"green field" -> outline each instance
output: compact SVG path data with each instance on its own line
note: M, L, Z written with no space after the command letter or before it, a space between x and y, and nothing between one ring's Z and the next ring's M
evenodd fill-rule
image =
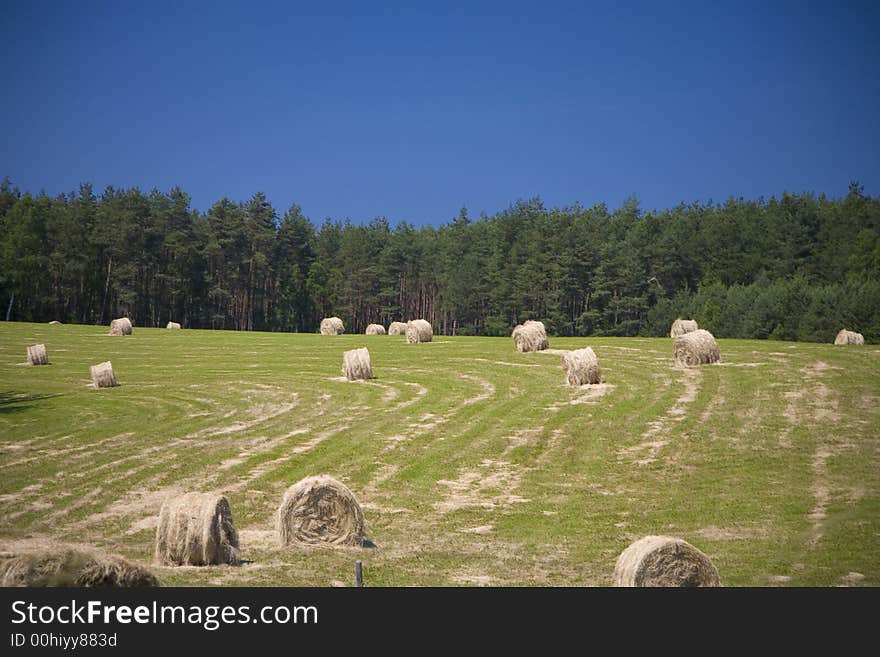
M164 585L351 586L354 560L363 560L366 585L410 586L435 585L609 586L616 557L631 541L651 533L682 537L710 555L725 585L880 585L880 348L769 341L719 340L723 364L691 370L672 369L671 339L550 338L554 350L592 346L600 359L605 384L574 389L564 386L559 354L514 352L511 339L437 336L431 344L407 345L402 337L349 335L335 336L135 328L132 337L107 337L105 327L0 323L0 550L56 540L91 545L149 564L162 500L185 491L219 491L228 495L241 540L243 566L154 568ZM280 548L272 520L285 488L307 475L327 473L346 483L362 503L373 548ZM339 378L343 350L368 346L376 380L352 383ZM111 359L121 387L97 390L89 387L89 365ZM45 342L51 366L26 367L26 345Z

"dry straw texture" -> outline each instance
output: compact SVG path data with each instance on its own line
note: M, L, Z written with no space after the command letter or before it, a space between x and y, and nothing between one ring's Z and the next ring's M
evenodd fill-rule
M109 335L116 336L131 335L133 330L132 328L132 324L129 318L125 317L116 319L111 322Z
M533 352L548 349L549 345L544 324L540 321L528 320L523 324L516 326L511 334L514 341L515 347L518 352Z
M189 493L167 500L161 507L156 534L155 556L157 562L166 565L193 565L197 566L226 564L236 565L240 562L238 536L234 526L230 506L225 496L211 493Z
M37 344L27 347L27 359L28 365L34 366L41 365L45 365L49 364L48 356L45 344Z
M716 363L720 361L720 353L714 337L710 332L702 329L687 333L674 338L673 346L675 367L694 367L699 365Z
M707 556L699 550L683 540L664 536L647 536L633 543L623 551L617 560L613 577L613 585L617 587L714 587L721 586L719 574Z
M322 319L320 326L320 333L323 335L336 335L344 333L344 325L342 320L336 316Z
M354 495L344 484L326 474L305 478L292 486L286 491L276 517L276 525L281 544L288 545L295 543L314 545L357 546L363 544L365 524L362 510Z
M862 334L844 329L842 329L837 335L834 341L834 345L864 345L864 338Z
M562 357L562 364L565 374L567 384L573 386L578 386L586 384L596 384L601 383L601 373L598 359L592 348L587 347L582 349L572 351L565 353Z
M166 326L166 329L178 330L182 328L180 323L174 322L169 321Z
M676 319L671 326L670 337L674 338L684 334L698 330L698 326L695 320Z
M99 554L95 552L60 545L54 547L15 555L1 566L0 586L7 587L135 587L158 586L159 582L154 575L144 568L117 556Z
M399 335L404 335L406 331L406 323L400 322L395 322L390 323L388 330L388 335L394 336Z
M426 342L431 342L433 334L431 324L423 319L416 319L407 323L405 332L407 343L412 344Z
M342 370L343 374L349 381L361 379L369 379L373 378L370 355L368 349L364 347L343 352L343 365Z
M118 386L110 360L90 367L92 381L95 388L106 388Z
M379 324L370 324L366 327L365 334L368 335L385 335L386 331L383 325Z

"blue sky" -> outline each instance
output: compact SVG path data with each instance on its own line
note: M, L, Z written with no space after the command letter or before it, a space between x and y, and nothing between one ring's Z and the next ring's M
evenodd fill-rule
M465 205L472 216L500 211L518 198L541 197L548 206L605 203L615 208L634 193L645 209L672 207L678 203L807 191L843 197L851 179L860 180L868 194L880 195L880 14L878 3L748 2L387 2L354 3L36 2L16 0L2 4L0 50L5 80L0 112L0 173L24 190L58 194L89 180L99 191L107 186L169 189L179 184L202 211L224 195L239 201L263 190L281 214L294 202L315 222L327 216L360 222L379 216L420 225L445 223Z

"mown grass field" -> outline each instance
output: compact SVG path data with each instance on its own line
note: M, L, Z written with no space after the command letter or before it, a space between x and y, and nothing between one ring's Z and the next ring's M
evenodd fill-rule
M604 385L574 389L564 386L558 354L517 354L510 339L435 336L434 343L408 346L402 337L349 335L331 336L134 328L132 337L107 337L105 327L0 323L0 549L12 551L25 544L60 541L92 545L147 563L152 560L155 525L162 500L187 490L221 491L228 495L246 563L239 567L153 568L165 585L351 586L354 559L363 560L367 586L476 585L578 586L609 585L617 556L631 541L651 533L682 537L710 555L725 585L880 585L880 348L760 341L719 340L723 364L694 370L673 370L670 339L550 338L554 350L593 345L603 369ZM317 549L278 547L272 519L285 489L306 475L329 473L349 485L364 507L368 535L377 548ZM339 377L343 350L367 345L377 379L350 384ZM121 387L98 390L89 387L89 365L111 359ZM27 344L46 343L51 366L25 367Z

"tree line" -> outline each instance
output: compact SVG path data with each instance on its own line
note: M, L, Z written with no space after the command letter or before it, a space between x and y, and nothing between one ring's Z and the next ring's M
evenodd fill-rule
M612 211L607 206L547 208L539 198L517 202L493 216L469 217L466 209L443 226L390 225L382 216L364 224L328 219L316 225L294 204L281 215L262 192L241 203L223 197L203 213L193 210L189 196L177 186L167 193L108 187L98 196L90 184L56 197L21 192L6 178L0 186L0 306L9 320L108 324L113 317L128 316L136 326L162 326L174 320L190 328L315 332L322 317L339 315L350 332L362 332L368 324L425 317L441 334L508 335L515 324L540 318L554 335L656 336L666 334L673 319L690 316L720 337L759 338L829 342L842 326L862 332L871 342L880 339L880 200L867 196L859 183L852 183L845 198L783 193L779 198L684 204L662 211L643 211L634 197Z

